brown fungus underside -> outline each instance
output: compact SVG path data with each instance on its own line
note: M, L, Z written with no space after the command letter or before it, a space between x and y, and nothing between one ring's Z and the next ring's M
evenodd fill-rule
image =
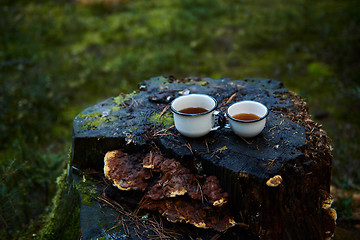
M210 228L222 232L235 225L234 219L223 206L228 200L228 194L222 190L219 180L214 176L203 177L198 175L193 174L178 161L166 158L158 154L151 152L145 156L139 154L129 155L120 150L116 150L106 153L104 160L104 173L107 179L111 181L113 185L121 190L126 191L131 190L144 191L144 195L140 208L161 213L169 222L182 222L189 223L200 228ZM155 176L158 172L158 177Z
M104 173L107 178L112 181L113 185L120 189L126 191L131 190L145 190L148 185L146 179L150 178L151 174L149 170L142 167L136 164L137 156L132 156L122 152L123 151L111 151L106 154L104 160Z

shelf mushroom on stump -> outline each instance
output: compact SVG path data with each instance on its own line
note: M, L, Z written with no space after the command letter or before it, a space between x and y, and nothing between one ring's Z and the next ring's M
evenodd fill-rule
M143 199L139 208L146 209L159 212L171 222L185 222L201 228L211 228L222 233L236 224L233 217L221 206L227 202L228 194L221 189L220 184L215 176L206 177L202 185L202 177L192 173L178 162L174 159L170 159L164 158L160 155L150 153L141 161L142 156L138 154L131 155L127 154L120 150L117 150L106 153L104 161L104 174L116 187L123 191L136 190L144 192ZM148 164L141 165L143 162L147 164L152 157L157 163L158 168L153 168L152 170L161 174L159 178L147 168ZM153 185L146 189L148 183ZM185 195L189 196L187 198L179 197Z
M231 206L231 214L236 222L245 223L255 239L327 239L333 235L335 226L334 211L329 203L331 163L332 158L330 140L320 126L311 119L306 104L300 97L286 89L280 82L268 79L247 79L233 81L229 79L191 78L180 80L170 77L157 77L140 83L138 92L111 98L86 109L74 119L72 154L72 164L81 169L104 170L114 184L123 190L134 187L145 192L146 196L154 201L169 201L161 206L179 204L183 206L183 202L175 202L176 197L187 196L193 201L199 201L197 193L191 190L197 183L189 174L202 177L202 191L205 192L207 184L218 181L223 191L223 198L211 201L211 186L207 198L214 205L225 204ZM219 104L218 110L225 112L226 107L235 102L243 100L254 100L262 103L268 107L270 111L265 128L259 136L244 139L233 134L231 130L226 128L212 132L202 138L188 138L179 134L173 126L169 104L175 97L189 93L202 93L214 97ZM125 169L116 171L110 167L111 163L104 163L104 156L117 149L122 149L122 153L129 153L121 164ZM171 209L165 210L160 206L152 205L156 210L163 213L170 220L183 219L182 214L174 215ZM173 164L185 168L167 175L165 167ZM133 173L133 181L126 178L116 181L116 174ZM157 172L163 174L157 183L151 183L151 174ZM130 157L140 152L150 154L141 158ZM171 184L166 188L159 187L165 182ZM227 223L234 224L229 216ZM204 226L194 220L195 225Z

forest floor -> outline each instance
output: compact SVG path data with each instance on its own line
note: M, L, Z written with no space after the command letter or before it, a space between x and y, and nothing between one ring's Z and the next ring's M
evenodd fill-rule
M338 213L338 233L335 239L345 239L349 231L354 236L359 233L360 225L359 210L360 170L360 63L358 55L360 51L360 26L359 3L355 0L338 1L332 0L309 1L305 0L283 1L251 0L174 0L138 1L120 0L18 1L4 0L0 7L0 80L0 143L0 237L17 238L40 213L46 213L56 190L55 180L62 173L68 162L67 152L71 145L72 123L75 116L88 106L110 97L136 90L139 82L160 75L182 78L190 76L227 77L235 80L248 77L272 79L282 81L286 87L306 100L314 120L321 123L332 140L333 149L332 191L335 196L334 206Z

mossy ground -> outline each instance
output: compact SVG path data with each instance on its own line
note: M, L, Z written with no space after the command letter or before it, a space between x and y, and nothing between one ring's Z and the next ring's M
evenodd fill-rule
M329 0L312 1L300 0L290 1L278 0L270 2L265 0L251 1L220 0L94 1L89 0L75 1L17 1L3 0L0 9L2 19L0 23L0 82L0 121L1 139L0 154L0 193L1 205L0 235L9 238L19 235L36 213L45 208L54 193L53 177L49 173L58 175L65 157L61 157L71 143L71 124L75 116L85 108L110 97L135 90L139 82L160 75L173 75L180 79L190 76L228 77L234 79L249 77L268 78L283 81L286 87L302 96L308 102L314 118L320 122L333 140L334 152L332 183L341 188L358 190L360 182L359 164L360 148L360 128L359 124L360 88L359 58L360 46L360 27L359 2L354 0L339 1ZM28 206L33 198L46 200ZM352 206L343 201L341 206L353 210ZM95 122L85 127L95 128L99 123ZM114 104L114 111L122 106Z

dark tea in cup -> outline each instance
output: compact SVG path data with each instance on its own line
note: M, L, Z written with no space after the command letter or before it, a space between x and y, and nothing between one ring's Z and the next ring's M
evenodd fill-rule
M239 120L246 121L252 121L256 120L260 118L258 115L249 113L242 113L234 115L232 117Z
M208 111L207 109L200 107L190 107L186 108L179 110L179 112L187 114L195 114L204 113Z

